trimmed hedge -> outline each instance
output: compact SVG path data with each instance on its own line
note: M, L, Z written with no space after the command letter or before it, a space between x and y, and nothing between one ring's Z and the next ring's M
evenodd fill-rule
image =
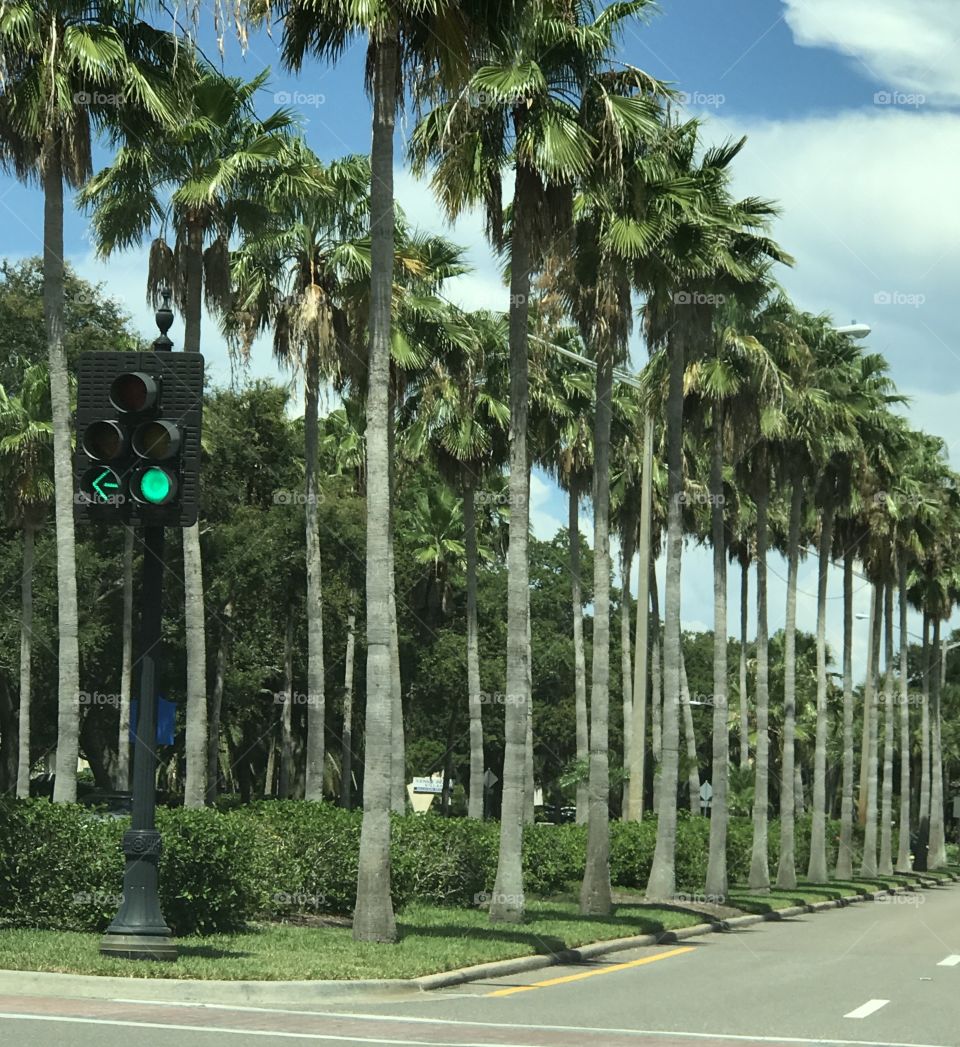
M165 917L177 934L233 932L255 917L278 918L321 912L347 915L354 908L361 813L313 803L267 801L227 810L158 810L158 827L165 841L161 862L161 901ZM120 842L127 820L100 816L85 807L0 799L0 925L96 931L103 930L117 910L124 869ZM397 907L414 900L441 905L480 904L494 887L499 841L499 824L424 814L392 818L392 891ZM587 833L584 826L539 824L524 828L523 855L525 889L534 896L561 892L583 879ZM619 887L642 890L648 879L656 841L656 821L639 823L610 822L611 881ZM677 892L694 895L705 887L710 821L680 811L677 823L676 862ZM728 870L731 883L747 882L753 835L749 819L730 819L728 838ZM796 853L798 875L804 875L809 851L810 816L797 820ZM771 820L768 839L771 876L775 875L779 846L779 825ZM828 825L828 860L833 866L840 823ZM855 869L863 842L855 840Z

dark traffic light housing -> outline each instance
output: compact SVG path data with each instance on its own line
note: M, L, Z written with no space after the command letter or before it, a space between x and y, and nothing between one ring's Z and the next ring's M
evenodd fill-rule
M204 358L198 353L147 352L88 352L80 355L78 377L75 515L79 518L141 526L187 527L197 523Z

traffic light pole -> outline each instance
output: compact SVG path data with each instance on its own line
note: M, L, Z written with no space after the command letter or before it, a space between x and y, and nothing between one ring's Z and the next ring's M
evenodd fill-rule
M174 960L178 953L161 911L158 890L158 868L162 845L161 836L155 827L156 729L157 709L157 667L161 637L164 560L164 530L162 526L148 526L143 529L144 553L141 598L141 670L138 717L134 743L133 800L131 828L124 833L122 846L126 861L122 905L101 940L100 954L131 959Z

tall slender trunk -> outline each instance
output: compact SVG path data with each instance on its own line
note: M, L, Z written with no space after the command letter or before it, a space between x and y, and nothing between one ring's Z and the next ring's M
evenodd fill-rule
M630 590L636 521L635 515L628 513L623 530L621 545L621 598L620 617L621 639L621 681L623 708L623 772L621 818L625 821L631 819L629 778L630 770L633 764L632 750L633 742L633 723L634 703L632 687L633 683L633 661L631 649L630 608Z
M858 821L861 828L866 826L869 768L869 752L870 720L872 709L873 689L877 682L874 677L872 668L874 664L874 605L871 603L871 616L868 628L866 675L864 687L858 796Z
M934 670L931 676L931 765L929 850L927 868L933 870L943 867L946 863L944 815L943 762L941 724L941 691L943 650L941 644L941 620L938 613L933 618L933 631L931 656L934 661Z
M928 867L928 857L930 830L931 761L930 742L930 689L929 684L931 665L929 637L930 633L930 614L924 610L923 617L922 642L921 729L921 757L920 792L918 810L918 843L914 866L916 871L926 871Z
M389 555L388 559L389 593L391 694L391 782L390 786L391 810L398 814L405 814L407 803L405 747L399 641L399 627L396 591L395 558L393 530L393 511L397 479L395 442L396 430L395 389L391 380L389 395L388 416L389 519Z
M285 800L291 798L294 777L293 754L292 712L294 695L293 658L293 614L288 612L286 624L284 646L284 676L283 699L281 718L280 766L278 795Z
M795 815L797 819L801 818L805 812L803 775L801 762L795 758L794 785L794 803Z
M33 578L35 529L28 524L23 529L23 555L21 581L20 685L18 733L18 758L16 794L18 798L30 798L30 740L32 646L33 612Z
M306 562L307 680L305 795L306 800L322 801L325 759L325 673L323 639L323 603L319 516L318 453L318 410L320 375L318 352L310 351L308 355L305 389L304 431L305 441L305 538Z
M681 706L683 721L683 730L686 752L688 799L689 808L692 815L700 816L700 799L699 795L700 785L697 746L691 703L691 698L683 651L681 633L680 665L681 683Z
M184 617L186 648L186 736L185 741L186 773L184 789L184 804L187 808L204 806L206 794L207 748L208 744L204 594L199 523L183 530L182 539L184 575ZM188 221L186 253L186 281L184 307L184 352L199 352L201 347L202 296L203 288L203 230L198 220L191 217Z
M521 855L523 822L524 769L527 709L526 696L527 659L526 654L529 575L528 558L528 533L529 521L527 431L528 408L528 325L531 258L527 236L527 185L532 176L521 166L516 173L512 236L509 326L510 362L510 406L509 545L507 555L508 581L505 734L500 836L494 894L488 914L491 922L519 922L523 917L524 905Z
M575 478L571 478L568 502L568 533L572 597L575 682L576 747L578 764L581 768L587 765L589 758L589 730L586 688L586 671L583 629L583 606L580 570L579 493ZM586 780L578 780L576 788L576 822L584 825L588 820L589 790Z
M740 721L739 729L740 751L740 769L746 771L749 767L749 712L747 658L748 636L749 565L749 559L744 559L741 563L740 616L740 655L739 659Z
M826 849L826 772L828 727L826 637L826 623L828 578L833 535L834 512L832 503L828 501L823 508L818 556L818 579L816 653L817 663L816 730L814 765L813 806L810 852L806 879L816 883L826 882L829 876Z
M533 734L532 663L532 643L531 632L532 628L530 608L530 591L528 585L527 598L526 649L525 656L526 671L525 680L525 695L527 707L524 754L524 790L523 819L525 824L533 824L535 820L535 796ZM528 483L528 502L529 500L529 481Z
M594 609L592 654L589 794L590 798L585 872L580 894L580 912L585 915L608 915L612 907L609 854L609 762L608 724L610 659L610 576L609 524L610 516L610 441L612 410L613 356L610 346L601 354L596 373L593 501L594 515Z
M893 586L889 581L885 588L884 618L885 622L884 633L884 748L881 799L879 873L883 876L891 876L893 872L892 845L892 820L894 725L893 675L894 671L893 612Z
M478 819L484 818L484 762L482 708L477 607L477 564L478 560L474 488L472 478L467 478L463 485L463 507L466 561L466 639L470 756L470 771L468 801L468 817Z
M882 584L875 584L871 612L871 660L867 670L868 677L864 700L869 706L869 733L863 744L867 750L866 815L863 855L860 870L860 876L877 877L877 796L878 776L877 772L878 730L879 657L881 638L881 628L883 617Z
M784 645L784 708L783 749L781 761L780 818L780 849L776 886L781 889L792 889L796 887L795 837L795 736L796 710L796 613L800 531L803 496L802 483L795 479L792 485L788 543L788 569Z
M673 898L676 888L675 861L676 841L680 686L681 630L680 602L681 592L683 467L682 456L684 337L680 329L675 328L666 349L669 355L669 389L667 406L668 484L667 551L665 598L665 620L663 666L664 681L662 750L658 804L657 839L646 894L648 900Z
M754 890L768 890L770 885L768 855L769 757L769 691L767 596L767 521L769 498L769 489L765 482L756 499L757 554L756 559L757 606L756 673L756 711L757 733L755 761L753 812L753 835L749 887Z
M911 760L911 744L909 702L908 656L908 636L907 567L906 556L901 552L898 562L899 625L900 633L899 658L900 738L900 804L898 852L896 866L896 872L912 872L910 832Z
M651 699L652 721L651 753L653 761L653 811L659 812L659 795L660 769L662 754L662 704L663 684L661 626L659 608L659 599L655 565L651 559L649 574L650 578L651 619L652 634L651 639Z
M346 809L352 809L352 760L353 756L352 743L354 662L355 658L355 630L356 616L352 610L348 613L347 624L347 637L344 670L343 721L341 739L341 806Z
M637 822L643 818L645 793L647 716L648 677L650 662L650 590L652 499L652 456L653 426L652 415L645 416L641 486L641 498L637 604L633 693L634 706L633 727L632 762L630 770L630 814Z
M853 570L854 552L848 547L844 553L843 576L843 735L841 824L836 869L836 879L849 880L852 874L853 786L854 762L854 746L853 727L854 711L852 655L853 607Z
M220 772L220 756L221 748L220 731L227 659L233 608L232 601L228 601L222 610L220 636L216 654L214 683L209 710L209 735L207 781L207 804L214 804L217 798Z
M116 779L116 788L121 791L130 790L130 708L133 660L133 565L135 533L133 527L124 527L123 561L123 599L122 622L121 677L119 704L118 753Z
M723 472L724 405L719 399L713 406L710 493L713 557L714 622L713 671L712 805L710 815L710 834L708 863L706 879L706 894L715 898L725 899L728 888L726 856L727 822L727 791L729 760L729 727L727 685L728 660L727 597L727 572Z
M384 568L390 554L389 388L394 244L393 146L398 58L398 26L391 18L379 38L369 41L373 52L373 97L374 103L370 203L371 255L368 386L366 415L367 481L366 605L367 611L367 689L362 822L353 933L356 940L395 941L396 927L390 888L390 820L393 707L389 600L391 580Z
M53 797L55 802L75 802L79 739L79 668L75 541L73 513L73 479L69 384L64 346L63 182L61 144L54 132L47 132L44 143L43 173L44 203L43 304L51 395L54 464L58 615L58 704L56 774Z

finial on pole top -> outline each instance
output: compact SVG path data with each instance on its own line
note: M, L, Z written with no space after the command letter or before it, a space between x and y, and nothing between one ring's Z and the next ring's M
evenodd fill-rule
M171 291L168 287L161 290L162 304L155 314L155 320L161 335L154 341L153 346L154 351L170 351L173 347L173 343L167 334L173 322L174 316L170 303Z

